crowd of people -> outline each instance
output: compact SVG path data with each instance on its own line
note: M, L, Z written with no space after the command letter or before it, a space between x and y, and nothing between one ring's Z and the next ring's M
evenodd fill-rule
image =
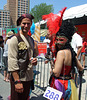
M5 40L4 41L4 50L3 57L4 67L5 65L4 70L4 81L9 82L9 77L10 79L8 68L8 45L11 38L12 37L14 36L14 33L11 31L10 30L6 36Z
M75 30L76 29L74 25L71 22L67 21L61 21L61 25L55 32L55 34L50 31L49 26L50 28L50 24L46 27L48 27L48 33L46 37L47 39L43 41L46 42L48 45L47 52L48 50L48 55L52 54L51 58L55 58L55 60L52 60L53 62L51 69L50 77L49 82L50 87L51 87L62 92L63 94L61 98L61 100L78 100L78 95L76 91L77 89L75 85L74 78L74 67L76 66L78 70L79 71L83 71L85 67L85 51L87 48L87 44L84 40L84 37L82 41L82 37L78 35ZM15 33L11 31L7 33L6 38L4 41L2 36L0 36L0 47L2 47L4 51L3 56L4 59L3 59L5 67L4 70L4 81L9 82L10 80L11 91L10 100L29 100L29 94L31 86L34 85L33 81L33 66L37 65L38 48L38 44L37 43L28 33L32 24L32 21L34 18L35 17L30 14L24 14L20 16L17 21L17 26L20 26L21 28L21 29L17 34L13 34ZM81 59L81 55L83 60L83 64L82 66L80 61ZM55 23L58 24L60 23Z

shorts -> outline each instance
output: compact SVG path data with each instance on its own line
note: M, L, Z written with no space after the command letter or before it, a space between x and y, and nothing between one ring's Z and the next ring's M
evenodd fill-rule
M81 55L86 55L86 53L84 52L82 52Z
M4 69L4 71L8 71L8 57L3 57Z

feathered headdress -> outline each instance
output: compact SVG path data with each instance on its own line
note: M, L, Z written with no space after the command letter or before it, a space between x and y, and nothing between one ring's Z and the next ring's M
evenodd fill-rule
M51 14L43 15L42 18L43 20L47 20L47 27L51 35L54 34L56 34L58 31L61 25L62 21L63 14L67 7L64 7L61 11L60 10L58 14L49 13Z
M43 15L42 18L43 20L47 20L47 27L51 35L52 37L53 35L53 38L50 43L49 45L50 47L51 52L52 51L53 56L55 56L55 51L56 53L55 48L55 41L56 33L59 31L60 27L61 27L63 14L67 7L64 7L61 11L60 10L58 14L55 14L51 13L47 15Z

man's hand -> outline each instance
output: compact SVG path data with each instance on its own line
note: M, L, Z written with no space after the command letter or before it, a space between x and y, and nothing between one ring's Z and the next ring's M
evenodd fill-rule
M30 58L32 65L37 65L37 58L33 58L33 59Z
M50 60L45 60L45 64L47 64L49 61Z
M19 93L22 93L24 89L23 90L23 85L20 81L20 83L16 83L15 86L15 91ZM19 79L18 71L14 71L13 73L12 71L12 75L14 79L14 81L18 81Z
M24 89L23 86L23 84L22 83L18 83L16 84L15 85L15 91L19 93L22 93Z

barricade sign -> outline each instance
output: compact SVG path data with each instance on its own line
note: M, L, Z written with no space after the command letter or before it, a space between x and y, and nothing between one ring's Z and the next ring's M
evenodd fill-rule
M39 55L40 57L43 53L44 56L47 52L47 43L38 43L38 47Z
M51 100L60 100L62 96L63 93L60 91L50 87L47 87L47 88L43 96L44 97Z

